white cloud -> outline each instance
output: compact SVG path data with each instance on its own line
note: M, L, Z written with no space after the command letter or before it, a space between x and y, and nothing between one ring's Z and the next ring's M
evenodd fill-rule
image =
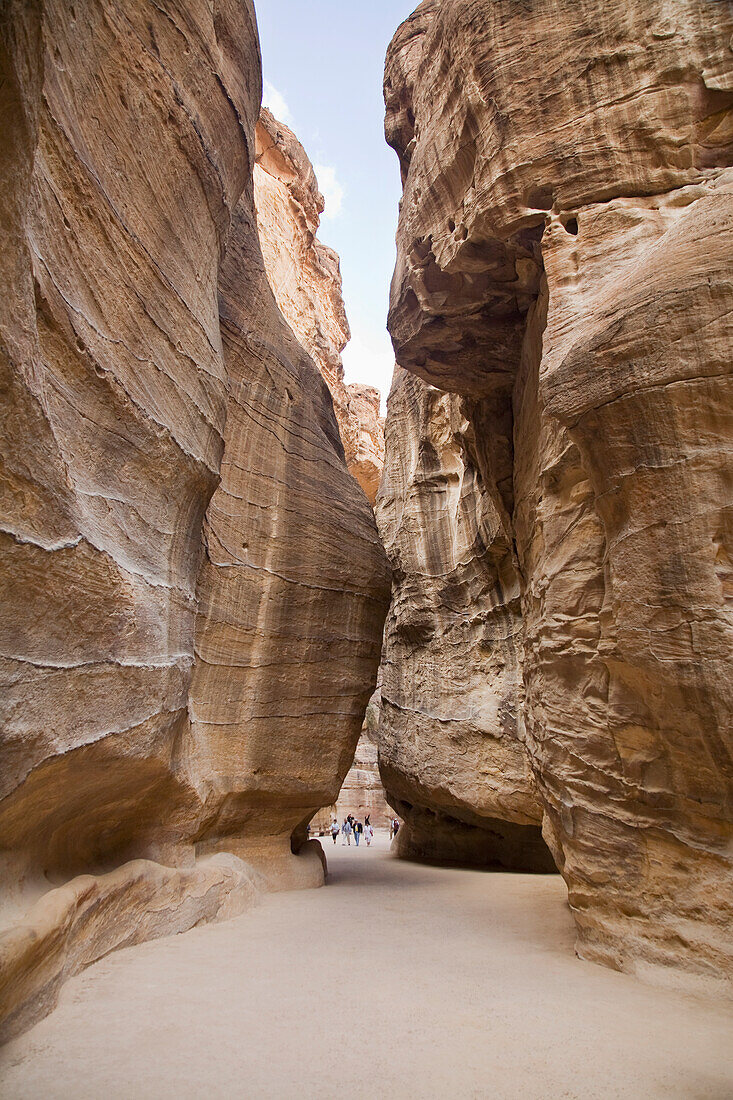
M314 169L318 182L319 188L325 200L325 210L322 216L322 220L335 219L341 212L344 189L336 177L335 169L331 166L319 165L314 165Z
M380 390L382 415L386 412L386 399L390 388L394 366L394 354L388 334L384 332L374 333L354 334L342 354L345 371L345 379L347 383L359 383L373 386Z
M263 96L262 100L263 106L268 107L276 119L284 123L288 126L292 127L293 121L292 115L284 96L265 78L263 86Z

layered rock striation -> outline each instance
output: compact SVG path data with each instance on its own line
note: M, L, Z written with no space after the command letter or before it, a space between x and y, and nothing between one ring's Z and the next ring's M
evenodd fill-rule
M279 308L299 341L317 365L331 392L348 468L364 490L373 506L384 461L383 425L379 415L380 395L376 389L358 384L345 385L341 354L350 336L341 290L339 259L335 252L316 238L324 203L312 166L300 142L285 124L276 120L267 108L262 109L256 129L255 200L260 240L266 271Z
M389 574L368 503L347 472L330 395L312 360L283 320L268 284L257 237L252 181L261 78L253 4L183 0L168 11L132 3L10 3L3 8L0 97L3 154L0 365L3 381L2 455L0 872L3 889L0 942L0 1024L7 1035L49 1009L64 978L114 947L240 911L260 887L323 881L318 854L290 855L305 819L337 792L350 763L376 673Z
M445 393L397 366L388 403L386 464L376 510L379 527L393 570L392 600L386 626L382 664L379 745L381 774L391 802L406 824L397 838L401 854L530 870L554 870L552 859L540 835L542 809L516 725L521 692L519 583L512 552L496 507L483 486L473 430L459 396Z
M384 463L384 422L380 415L380 395L377 389L356 383L345 385L341 354L350 336L342 295L339 256L316 237L324 204L310 159L292 131L263 107L256 129L257 158L254 171L254 194L260 242L268 279L280 310L302 346L313 359L330 390L348 469L374 506ZM374 811L385 825L389 813L377 768L375 735L365 725L337 804L326 805L311 823L313 831L327 831L334 815Z
M412 377L398 374L387 424L387 470L399 470L402 450L415 457L386 482L380 521L398 577L386 638L382 692L394 678L400 708L409 694L390 667L429 641L461 605L433 579L456 571L455 544L467 562L466 544L443 534L464 493L464 438L468 440L480 492L493 508L489 546L507 548L501 596L515 607L510 646L503 640L497 651L515 654L513 691L504 693L512 665L483 669L471 632L446 654L447 667L420 682L401 728L386 705L380 735L388 793L403 800L415 791L433 814L464 801L423 783L436 757L471 746L463 732L448 749L453 723L435 724L436 698L445 712L460 712L468 685L484 683L487 758L502 745L496 697L511 698L519 746L526 750L543 816L543 833L567 882L581 956L623 969L705 988L733 977L729 927L733 913L731 728L733 619L731 615L731 403L733 178L733 18L729 6L697 0L594 4L426 0L398 31L388 51L385 79L386 135L400 157L404 186L389 322L398 362ZM431 569L403 569L400 525L412 522L434 554ZM441 404L454 416L450 434L461 441L461 459L435 457L434 418L423 410ZM427 624L422 634L399 636L414 621ZM477 607L495 608L496 593L481 596ZM482 578L492 574L478 554Z
M292 833L299 835L317 808L333 801L351 762L379 663L382 624L389 590L389 574L369 503L348 473L328 387L277 309L262 262L251 203L237 207L220 276L221 334L231 386L220 484L210 503L204 527L205 552L199 575L195 665L190 694L190 721L183 757L192 764L204 810L198 833L199 846L235 851L269 875L282 857L288 882ZM317 861L312 869L320 882L322 871ZM251 302L259 303L253 318Z

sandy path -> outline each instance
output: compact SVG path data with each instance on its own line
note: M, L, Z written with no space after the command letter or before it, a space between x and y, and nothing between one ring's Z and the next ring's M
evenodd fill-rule
M501 1098L672 1098L725 1100L733 1095L733 1015L695 1000L645 987L633 979L576 960L572 952L572 927L560 878L495 874L417 866L391 859L384 839L370 850L327 846L333 876L327 889L268 896L260 907L239 919L113 954L65 986L58 1010L4 1050L0 1063L0 1093L5 1099L154 1100L233 1097L365 1100L480 1097Z

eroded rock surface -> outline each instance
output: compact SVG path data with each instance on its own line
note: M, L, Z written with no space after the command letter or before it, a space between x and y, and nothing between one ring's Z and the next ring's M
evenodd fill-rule
M324 203L311 163L293 132L263 107L256 130L257 158L254 174L258 228L266 270L276 301L293 332L317 365L330 390L349 470L362 487L373 506L384 461L383 425L379 416L380 394L374 388L357 384L345 385L341 354L350 336L341 290L339 259L335 252L316 238Z
M293 132L263 107L256 129L257 159L254 172L254 194L259 236L267 277L280 310L302 346L313 359L330 390L348 469L364 491L370 503L374 505L384 463L384 422L380 416L380 392L372 387L345 383L341 353L350 336L342 294L338 254L318 240L317 233L324 204L310 160ZM311 823L312 831L327 829L333 816L371 807L385 819L387 808L376 764L376 741L364 727L338 803L324 806ZM350 808L342 813L346 799Z
M386 135L401 159L404 187L389 323L400 366L455 396L430 398L460 410L468 423L482 487L495 509L497 529L514 554L507 591L520 595L514 634L521 684L517 687L518 717L544 815L544 834L567 883L582 956L667 981L682 969L702 989L733 975L729 929L733 914L731 729L733 624L731 609L731 407L733 176L733 16L729 6L695 0L584 4L427 0L399 30L389 50L385 75ZM437 743L447 754L450 725L438 726L426 753L411 751L415 722L396 737L384 710L387 790L428 771ZM436 545L433 573L454 570L445 538L447 487L444 464L433 462L443 491L422 490L424 541ZM398 402L387 423L388 450L413 449L415 471L433 454L432 423L410 422ZM432 624L457 606L419 572L403 611L400 581L389 620L391 631L426 603ZM419 684L412 710L461 707L465 688L443 672L441 681ZM389 513L410 516L421 476L402 476ZM464 638L457 659L478 683L480 663ZM386 650L383 679L401 650L393 637ZM399 570L400 542L389 547ZM443 792L429 808L443 812Z
M392 804L406 823L399 835L400 853L533 870L555 869L539 833L543 814L517 726L518 703L521 693L519 584L511 547L495 504L484 490L472 428L460 396L444 393L397 367L388 404L386 465L376 511L380 531L393 568L393 596L386 626L382 666L379 742L381 774Z
M369 503L347 471L328 387L277 309L260 256L251 203L242 201L237 208L220 277L221 334L231 388L220 484L210 504L204 529L206 550L199 577L195 667L190 696L191 721L183 750L204 806L198 845L236 852L271 876L273 863L291 863L291 836L321 805L333 803L350 764L379 664L381 629L389 593L389 572ZM322 881L321 866L313 862L313 874Z
M312 851L293 867L289 839L304 817L336 794L351 759L376 670L388 579L370 507L346 470L329 393L316 368L283 320L268 286L257 239L252 180L261 77L253 4L183 0L165 9L130 3L11 3L3 7L0 63L2 278L0 365L3 391L2 448L0 874L2 878L1 1013L6 1034L49 1008L64 976L121 943L185 928L248 903L258 881L252 862L275 884L323 880L320 860Z

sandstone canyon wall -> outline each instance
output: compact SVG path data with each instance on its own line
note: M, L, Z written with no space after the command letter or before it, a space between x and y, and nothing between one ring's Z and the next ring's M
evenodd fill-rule
M3 6L0 93L3 227L0 368L3 378L2 456L0 872L3 890L0 939L0 1025L7 1036L52 1007L61 981L114 947L237 912L260 887L323 881L318 855L290 856L291 838L320 804L334 799L350 762L376 672L389 575L369 505L346 469L330 395L314 363L283 320L269 287L258 243L252 181L261 84L256 24L251 2L181 0L164 10L131 2L17 3Z
M733 774L731 770L733 683L731 373L733 338L733 68L731 8L708 0L636 0L623 4L465 0L426 0L398 31L388 51L385 77L386 137L400 157L404 187L389 322L399 365L388 414L386 474L377 511L397 577L386 634L380 750L388 794L441 819L483 814L495 792L490 812L508 821L537 820L567 882L581 956L655 978L707 989L731 980ZM400 666L423 652L442 657L411 685ZM515 781L501 789L510 758ZM461 775L465 752L475 783ZM519 764L526 751L534 782Z
M341 290L339 259L335 252L316 238L324 203L310 160L292 131L263 107L256 130L255 203L265 267L278 304L293 332L317 365L331 393L348 468L374 505L384 460L384 434L379 414L380 396L376 389L358 384L345 385L341 353L350 336Z
M391 802L406 824L397 838L400 854L532 870L554 870L554 863L540 835L542 811L525 752L516 730L521 673L518 651L521 622L518 578L502 518L482 483L475 440L460 397L442 392L397 366L388 405L386 466L378 500L377 519L393 571L393 594L386 627L381 675L379 749L381 774Z
M317 366L330 391L348 469L374 505L384 463L384 423L380 416L380 391L357 383L345 384L341 353L350 336L342 294L338 255L316 237L324 204L310 159L292 131L263 107L256 129L256 162L254 172L254 195L260 242L267 276L282 314ZM336 804L324 806L312 823L313 831L327 831L334 814L341 820L350 812L374 812L385 826L389 813L377 767L376 734L367 720L376 707L369 705L352 765Z

